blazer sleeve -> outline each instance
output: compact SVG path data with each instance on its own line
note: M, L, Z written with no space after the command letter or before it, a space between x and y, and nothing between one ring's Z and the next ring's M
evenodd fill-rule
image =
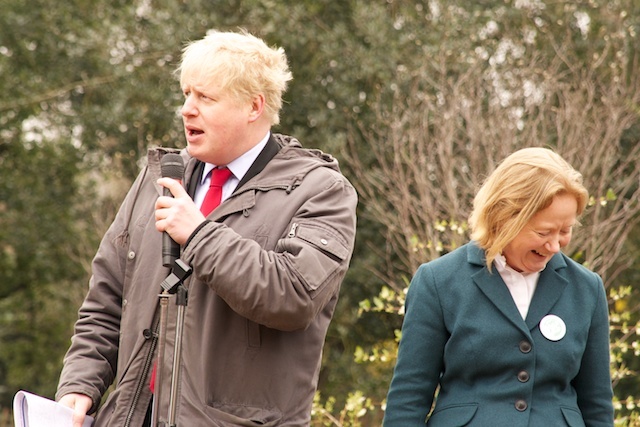
M402 332L395 369L388 394L383 427L400 427L423 426L432 405L439 378L443 368L443 354L448 335L446 330L442 308L431 268L426 265L421 265L412 280L407 294Z
M593 272L597 282L597 302L594 310L586 348L582 360L580 371L573 381L578 399L578 403L587 427L609 427L613 425L614 413L612 402L613 394L610 373L610 348L608 306L604 287L601 278Z

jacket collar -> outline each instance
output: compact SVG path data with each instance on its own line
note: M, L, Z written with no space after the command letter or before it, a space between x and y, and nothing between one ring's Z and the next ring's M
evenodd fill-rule
M243 186L245 183L258 174L262 171L270 160L277 154L280 149L280 147L276 142L272 134L271 134L265 146L260 153L247 172L237 186L236 190Z
M529 331L533 330L544 316L548 313L560 297L569 282L566 277L566 261L561 253L554 255L540 275L536 289L531 302L527 317L524 322L506 285L498 272L494 268L490 273L485 264L485 255L482 249L472 242L468 247L467 258L469 263L481 267L471 276L474 282L503 315L529 336Z
M339 171L338 161L330 155L316 149L303 149L299 141L293 137L272 133L266 145L254 162L232 196L215 211L215 216L208 216L210 220L217 221L234 212L242 211L247 212L255 203L255 193L256 189L265 190L275 188L281 188L291 192L304 178L312 170L324 167ZM185 167L183 184L189 194L193 195L202 170L202 163L189 155L186 149L181 150L170 148L156 147L148 151L148 170L154 182L160 177L160 164L162 156L167 153L180 153L185 162ZM154 183L159 196L163 194L163 188ZM265 168L269 172L261 173Z

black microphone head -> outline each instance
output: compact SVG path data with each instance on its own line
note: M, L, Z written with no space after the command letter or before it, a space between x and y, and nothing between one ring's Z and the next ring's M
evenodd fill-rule
M182 158L179 154L175 153L166 153L161 159L161 173L162 177L166 177L171 178L178 180L182 180L184 173L184 163Z
M184 163L182 157L176 153L166 153L161 159L161 176L178 180L182 180L184 173ZM172 268L174 262L180 255L180 247L171 237L167 232L164 232L162 242L162 258L163 266ZM163 196L173 197L169 189L164 187L163 192Z

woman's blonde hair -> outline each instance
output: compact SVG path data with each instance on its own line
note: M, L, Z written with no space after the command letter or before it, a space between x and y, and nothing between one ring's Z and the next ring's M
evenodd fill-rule
M180 78L180 84L184 87L186 82L194 78L218 85L240 101L248 101L258 94L263 94L265 98L265 113L273 126L279 123L279 113L282 106L282 97L292 77L284 50L280 48L271 48L262 40L243 30L239 32L221 32L212 30L202 39L188 44L183 51L181 64L176 71Z
M582 175L571 166L558 154L548 148L534 147L519 150L504 159L484 183L476 195L469 221L471 232L471 237L485 252L487 267L491 270L492 262L502 251L505 246L515 238L536 213L550 205L557 194L570 194L577 199L577 217L582 214L588 201L588 192L583 185Z

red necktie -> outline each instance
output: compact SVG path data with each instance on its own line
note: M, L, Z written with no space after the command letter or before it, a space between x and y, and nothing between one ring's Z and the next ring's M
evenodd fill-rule
M211 176L209 189L205 196L204 200L200 209L202 213L206 216L216 208L221 203L222 191L222 187L224 184L232 174L228 168L224 167L222 168L214 168L211 172Z

